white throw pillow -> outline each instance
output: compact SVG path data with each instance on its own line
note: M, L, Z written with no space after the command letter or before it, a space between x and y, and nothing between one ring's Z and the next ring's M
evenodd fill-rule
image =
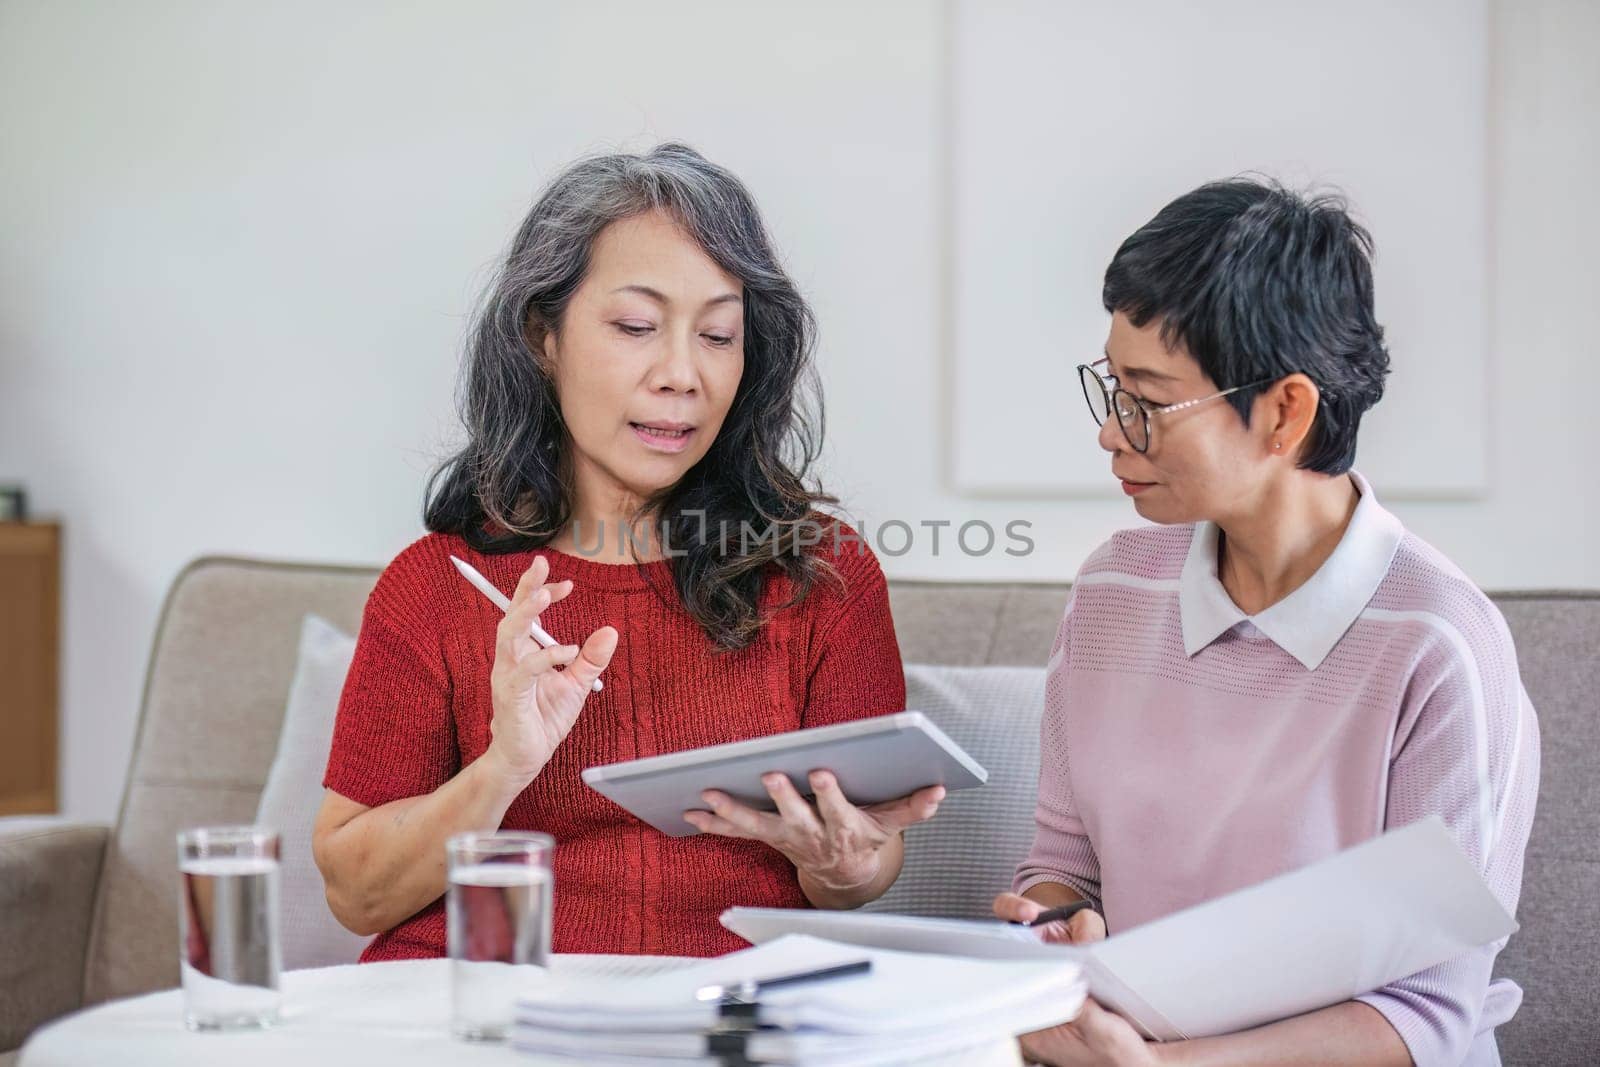
M950 793L933 819L906 832L906 863L895 885L867 910L953 918L991 918L994 895L1009 890L1015 870L1032 845L1038 772L1039 727L1044 697L1045 670L1041 667L960 667L906 664L907 708L923 712L990 773L984 786Z
M342 927L327 907L323 880L312 858L311 843L313 824L323 796L322 780L328 760L336 711L355 648L355 639L313 614L303 619L296 670L291 687L277 752L260 799L256 822L281 833L281 929L283 966L288 969L355 963L368 940Z

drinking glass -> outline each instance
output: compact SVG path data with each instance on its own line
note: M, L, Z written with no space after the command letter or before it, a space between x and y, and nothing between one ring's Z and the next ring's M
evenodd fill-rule
M186 1025L193 1030L224 1030L261 1028L277 1022L280 1005L279 978L281 963L279 933L280 838L277 832L259 827L227 826L185 829L178 834L180 884L179 903L180 959Z
M510 1030L517 996L530 983L542 978L548 965L551 939L554 839L545 834L503 831L459 833L448 840L447 936L452 972L452 1032L459 1038L476 1041L504 1040Z

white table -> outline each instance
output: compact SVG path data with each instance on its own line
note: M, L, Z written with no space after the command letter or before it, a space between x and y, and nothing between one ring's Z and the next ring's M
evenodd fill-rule
M503 1045L474 1045L449 1036L450 976L448 960L430 959L292 971L282 975L283 1017L279 1026L259 1031L193 1034L182 1025L182 991L170 990L105 1004L64 1018L37 1032L22 1049L18 1067L84 1067L113 1064L129 1067L269 1067L342 1067L354 1063L381 1063L388 1067L438 1067L442 1064L493 1064L533 1067L573 1063L521 1053ZM552 963L553 974L640 973L695 962L665 958L598 956L557 956ZM969 1050L949 1061L950 1067L1015 1067L1020 1061L1014 1041L1006 1041L978 1056Z

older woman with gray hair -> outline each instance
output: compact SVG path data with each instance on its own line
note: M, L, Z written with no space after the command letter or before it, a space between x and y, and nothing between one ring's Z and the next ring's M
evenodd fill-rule
M470 339L462 384L466 445L433 476L424 517L429 531L384 570L368 602L336 725L313 847L335 916L354 931L376 935L363 960L444 954L445 839L460 830L541 830L556 837L553 946L556 951L712 955L742 946L717 920L728 905L850 907L880 896L900 871L903 828L932 816L943 794L937 787L869 808L850 805L829 773L813 773L808 798L781 774L766 782L777 811L758 811L712 791L685 821L700 834L670 838L585 787L579 773L590 766L903 710L905 685L882 572L854 531L817 511L830 500L807 479L820 442L807 405L813 330L810 311L779 264L750 195L735 177L684 146L667 144L643 155L604 155L577 163L548 186L519 229ZM455 572L450 556L462 557L512 598L504 616ZM529 635L533 623L580 643L541 648Z

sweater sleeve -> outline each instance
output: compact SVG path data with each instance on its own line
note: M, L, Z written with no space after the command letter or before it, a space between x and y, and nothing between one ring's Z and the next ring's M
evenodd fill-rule
M459 771L459 758L450 709L450 686L438 635L431 629L436 604L431 602L420 576L429 570L412 548L382 573L366 605L354 655L338 708L323 786L368 808L434 791Z
M905 711L906 695L904 672L890 609L886 579L874 554L851 528L841 523L829 535L833 550L831 558L844 587L817 591L819 599L810 656L801 726L821 726Z
M1071 782L1067 732L1067 683L1070 671L1070 649L1072 625L1072 602L1070 598L1048 661L1045 688L1045 705L1041 718L1040 751L1040 776L1036 806L1034 843L1015 873L1014 891L1020 893L1040 883L1052 882L1070 887L1102 911L1099 859L1076 809Z
M1509 912L1515 914L1539 779L1539 733L1534 711L1520 683L1511 639L1496 611L1485 603L1489 615L1457 626L1443 621L1431 650L1425 654L1402 714L1390 767L1386 828L1394 829L1437 813L1482 874L1487 885ZM1520 1000L1520 990L1509 981L1491 981L1492 967L1504 941L1483 946L1358 998L1383 1014L1403 1039L1418 1067L1460 1064L1479 1034L1508 1019Z

